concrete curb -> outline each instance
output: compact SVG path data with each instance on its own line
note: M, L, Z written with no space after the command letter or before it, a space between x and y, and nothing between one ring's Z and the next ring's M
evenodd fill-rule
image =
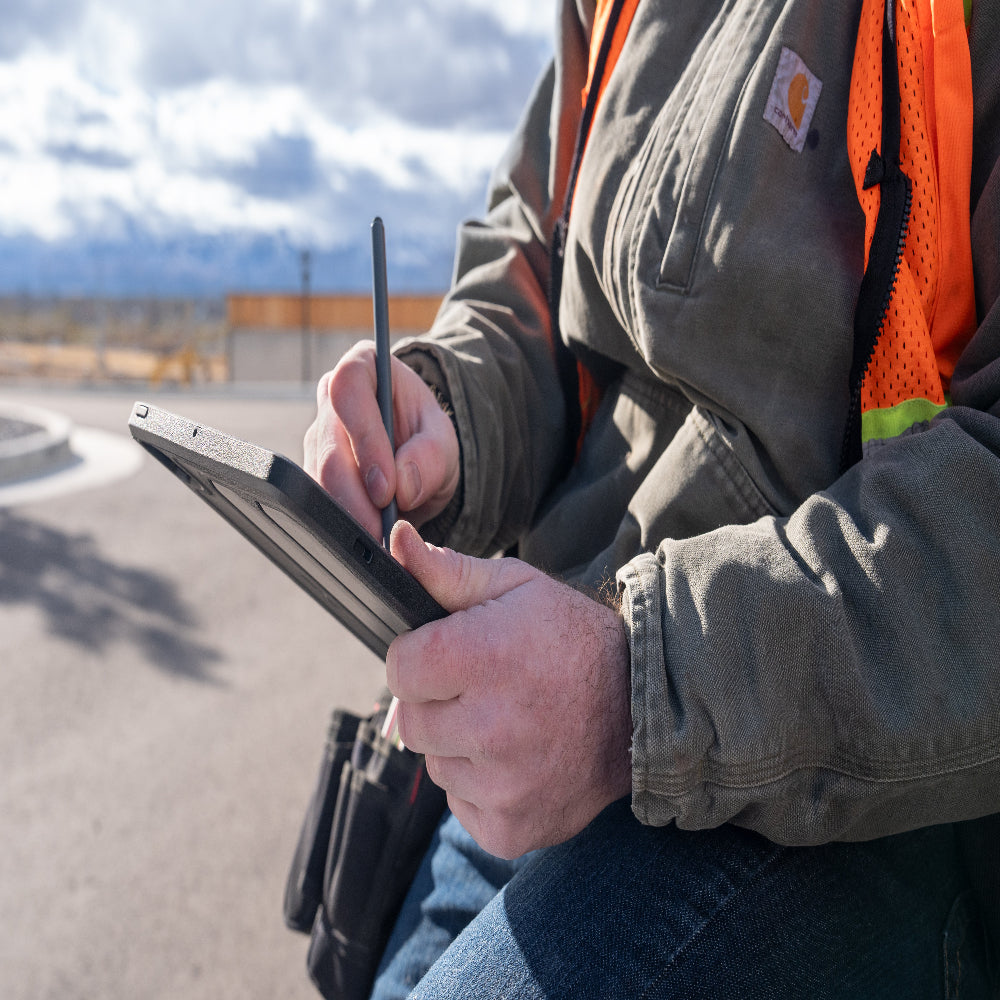
M73 426L69 418L41 409L13 404L0 404L0 484L6 484L55 471L71 463L74 458L70 443Z

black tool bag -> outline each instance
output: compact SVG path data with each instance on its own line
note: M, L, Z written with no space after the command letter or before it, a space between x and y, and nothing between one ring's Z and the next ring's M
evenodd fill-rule
M377 968L401 905L446 806L445 794L429 780L423 757L401 746L392 732L382 735L391 698L386 691L368 719L338 709L333 715L316 787L305 818L286 887L284 911L288 927L312 935L306 964L314 983L326 1000L367 1000Z

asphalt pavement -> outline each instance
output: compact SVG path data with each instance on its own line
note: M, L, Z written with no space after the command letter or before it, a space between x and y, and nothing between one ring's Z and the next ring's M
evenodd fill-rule
M305 972L306 937L287 931L280 915L285 877L316 772L331 707L366 708L383 679L382 663L127 437L126 424L136 396L298 459L314 406L309 392L74 390L0 386L0 400L45 409L71 419L80 461L61 475L0 488L0 997L10 1000L308 999L317 996Z

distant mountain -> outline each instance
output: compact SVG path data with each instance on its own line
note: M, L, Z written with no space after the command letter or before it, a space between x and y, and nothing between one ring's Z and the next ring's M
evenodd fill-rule
M158 238L139 232L120 242L95 241L47 242L34 237L0 238L0 295L215 297L231 291L292 291L302 287L302 251L309 251L310 283L314 291L362 291L371 287L370 236L364 227L348 245L327 249L294 245L284 236L265 237L257 234L192 235ZM389 287L396 292L438 292L449 284L454 250L454 234L407 235L390 230Z

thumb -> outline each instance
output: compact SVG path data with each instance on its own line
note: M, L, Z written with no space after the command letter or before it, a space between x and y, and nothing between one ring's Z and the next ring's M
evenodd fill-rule
M477 559L447 548L441 548L425 543L411 523L401 520L396 522L390 538L390 552L404 568L408 570L438 603L451 613L495 599L523 584L538 574L532 567L516 559Z

